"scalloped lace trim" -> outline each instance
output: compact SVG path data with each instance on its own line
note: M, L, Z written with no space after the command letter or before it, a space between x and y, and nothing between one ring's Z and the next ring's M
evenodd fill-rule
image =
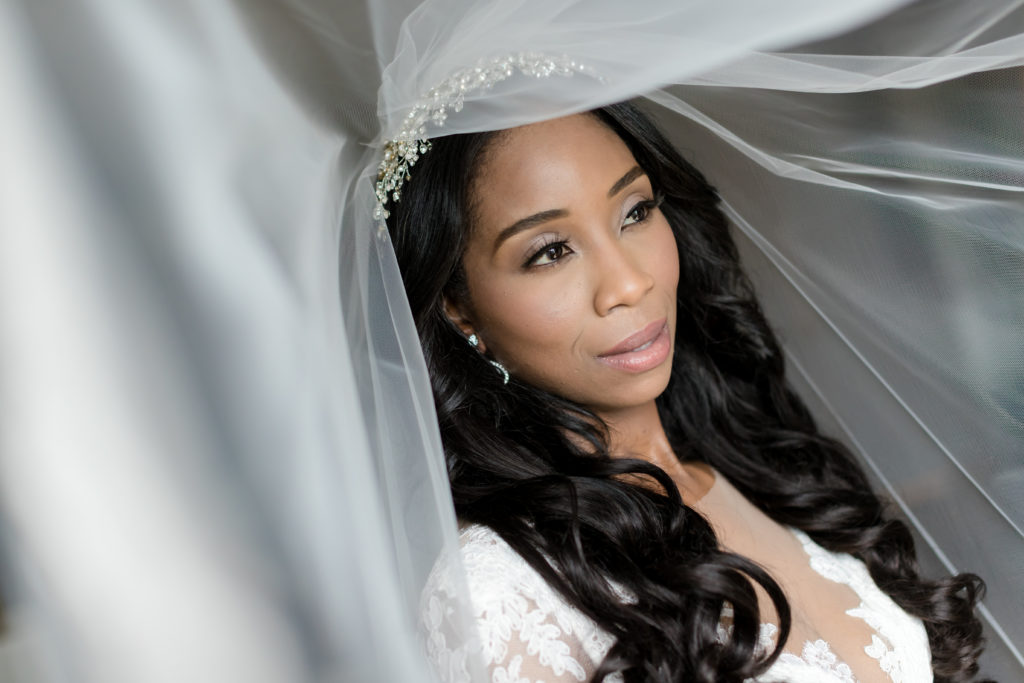
M486 527L472 526L462 532L462 561L470 587L471 605L467 606L475 621L478 639L459 637L449 620L453 617L458 597L446 572L436 567L427 583L421 613L428 654L441 679L449 683L470 683L468 659L478 655L489 670L491 683L549 683L587 680L614 643L614 638L577 609L564 602L533 568L495 533ZM862 603L846 613L864 620L875 632L863 651L875 660L893 683L913 683L932 680L929 643L921 621L907 614L874 584L864 564L852 556L832 553L818 546L803 532L792 530L803 546L813 569L827 579L850 586ZM799 656L786 652L756 681L855 683L851 668L834 654L826 640L806 641ZM759 633L759 646L764 652L774 646L777 626L765 622ZM731 627L719 624L719 639L727 639ZM632 598L619 588L614 587L625 602ZM607 678L608 683L620 683L621 675ZM727 622L731 609L722 610Z

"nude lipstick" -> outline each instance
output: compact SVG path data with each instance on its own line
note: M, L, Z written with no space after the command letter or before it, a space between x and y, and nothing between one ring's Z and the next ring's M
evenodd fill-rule
M598 356L599 360L614 368L633 373L644 372L659 366L667 359L672 349L666 318L653 322L628 337L614 347Z

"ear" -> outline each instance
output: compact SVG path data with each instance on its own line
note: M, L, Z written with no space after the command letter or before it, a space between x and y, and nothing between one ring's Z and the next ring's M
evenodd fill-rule
M470 313L463 304L455 302L446 295L443 299L443 309L446 316L460 331L464 337L468 339L472 335L476 332L475 326L472 320ZM478 344L477 348L482 354L487 350L482 339L478 338Z

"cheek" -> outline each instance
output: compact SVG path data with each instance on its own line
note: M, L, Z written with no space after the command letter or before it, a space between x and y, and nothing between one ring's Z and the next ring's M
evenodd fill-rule
M669 293L675 297L679 279L679 266L678 247L673 233L667 221L662 216L658 225L654 226L643 246L645 263L649 273L654 277L658 288Z
M488 343L493 354L504 362L519 369L564 364L567 356L572 354L574 340L578 338L582 324L581 313L582 287L574 283L556 283L554 278L542 275L536 277L516 278L514 283L493 279L474 293L474 306L479 317L482 335Z
M674 298L679 280L679 264L678 247L674 237L669 229L668 238L659 253L663 256L660 263L661 269L661 274L666 286L670 288Z

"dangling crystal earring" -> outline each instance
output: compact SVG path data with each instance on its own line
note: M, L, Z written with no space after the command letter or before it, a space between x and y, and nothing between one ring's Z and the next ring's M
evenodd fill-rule
M486 359L490 364L496 368L499 373L503 376L503 384L508 384L510 376L505 367L499 362L490 359ZM474 333L469 336L467 340L470 346L476 349L479 347L479 337Z

